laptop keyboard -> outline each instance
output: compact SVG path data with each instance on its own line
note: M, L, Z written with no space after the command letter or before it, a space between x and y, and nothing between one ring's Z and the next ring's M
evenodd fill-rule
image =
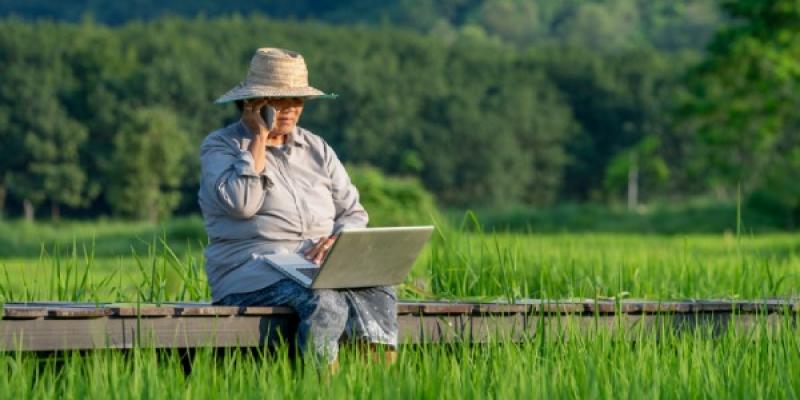
M318 274L320 269L321 268L315 267L307 267L305 268L297 268L296 270L309 278L313 280Z

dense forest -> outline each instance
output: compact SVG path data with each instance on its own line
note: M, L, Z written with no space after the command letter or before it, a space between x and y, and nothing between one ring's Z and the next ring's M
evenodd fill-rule
M722 21L722 14L718 9L716 0L487 0L398 0L394 1L360 0L331 1L315 0L298 0L290 2L275 0L228 0L223 2L212 0L135 0L123 2L112 2L101 0L0 0L0 16L16 15L26 19L49 19L72 22L79 22L88 16L101 23L116 26L132 21L148 21L162 16L207 17L260 14L283 20L289 19L297 21L314 20L340 25L374 25L389 24L433 35L451 41L463 36L505 42L524 47L533 43L551 43L600 51L649 46L664 50L701 49Z
M340 99L308 102L301 124L326 138L349 165L375 165L386 174L418 177L440 205L462 207L540 206L561 202L621 202L676 201L704 194L728 201L742 194L749 202L786 214L789 226L798 217L800 190L790 177L800 158L797 144L798 64L798 11L786 0L692 1L609 0L560 2L500 0L400 1L389 4L365 0L345 2L208 1L180 2L139 0L133 3L29 1L0 1L0 66L0 205L9 214L45 209L76 216L117 215L145 218L195 212L199 142L207 133L237 118L235 108L212 105L213 99L243 78L252 50L267 45L296 49L306 57L313 85L340 94Z

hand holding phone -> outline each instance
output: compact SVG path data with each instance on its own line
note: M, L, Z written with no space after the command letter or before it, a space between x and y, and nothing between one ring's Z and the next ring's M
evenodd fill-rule
M275 118L275 109L268 104L264 104L260 110L261 116L269 130L272 130Z
M253 135L263 135L266 137L273 128L275 110L268 104L268 99L258 99L256 100L249 100L245 102L242 112L241 120L247 127Z

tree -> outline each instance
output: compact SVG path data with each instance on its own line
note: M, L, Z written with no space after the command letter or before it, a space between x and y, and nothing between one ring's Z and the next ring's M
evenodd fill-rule
M796 184L793 177L797 163L797 149L800 144L800 116L797 112L800 101L800 11L795 0L728 0L723 3L723 8L737 23L717 33L709 48L710 58L693 71L681 112L686 121L682 126L688 133L683 151L687 162L685 167L688 180L700 181L724 197L732 197L740 186L745 194L756 192L765 193L774 192L773 198L785 198L777 203L798 211L800 206L796 200L786 200L786 196L795 196L797 191L782 186Z
M609 166L615 158L637 145L647 136L663 137L671 135L667 113L673 106L671 93L679 83L679 78L689 64L690 56L680 54L666 55L650 49L640 49L621 52L617 54L595 54L579 49L542 49L532 54L545 66L547 73L564 95L579 126L579 133L565 146L569 162L564 173L563 196L571 199L601 201L608 197L606 191L612 188L605 185Z
M669 170L666 162L659 153L660 141L657 136L646 136L637 144L621 152L610 161L606 170L604 184L609 193L614 194L624 187L626 190L628 210L633 210L639 205L642 188L653 188L665 182L669 176Z
M110 185L107 189L108 202L119 215L136 218L143 218L153 222L170 215L180 200L180 188L187 171L187 156L191 151L187 134L180 129L175 115L169 109L155 108L143 108L131 111L122 124L119 132L114 141L114 151L110 156L111 162L110 175L105 179Z
M65 49L56 39L61 30L56 26L44 24L39 32L17 22L13 22L3 27L5 37L0 46L0 54L4 61L4 81L0 91L3 106L0 114L6 122L0 136L0 152L3 156L0 162L0 192L4 192L7 186L10 194L22 199L26 218L33 219L35 208L46 200L50 200L52 218L57 219L60 215L60 204L78 206L86 202L86 173L80 165L79 150L87 137L87 131L81 123L70 116L61 101L74 78L67 63L63 62Z

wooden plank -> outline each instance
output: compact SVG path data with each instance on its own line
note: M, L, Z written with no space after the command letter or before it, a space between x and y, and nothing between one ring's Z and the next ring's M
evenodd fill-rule
M129 348L132 338L124 333L119 319L98 318L96 319L44 319L22 320L6 320L0 321L0 349L8 351L18 350L35 351L45 351L74 349Z
M741 314L718 312L708 313L601 314L570 313L510 314L403 314L398 319L401 343L440 343L463 342L483 343L491 341L516 341L543 335L549 338L568 338L572 335L612 334L633 340L642 333L659 335L699 330L714 335L722 334L731 328L757 332L763 332L765 327L772 330L797 327L796 314L789 317L779 314ZM0 321L0 349L45 350L148 347L169 348L261 346L294 337L297 321L296 315L177 316L161 318L123 318L112 316L91 319L52 319L46 318Z
M426 315L408 315L403 318L398 318L399 338L399 343L413 343L417 344L444 343L466 341L470 338L464 332L468 331L471 318L465 315L438 315L428 314Z
M128 319L122 320L126 331L137 339L132 345L144 347L167 348L226 347L254 347L277 343L283 339L290 339L294 337L297 322L296 318L281 316L265 316L261 317L229 317L225 318L213 317L194 317L141 319L137 325L134 320Z
M413 302L399 302L397 305L397 310L398 314L421 314L423 306L421 303Z
M539 300L533 299L534 300L522 300L517 303L520 304L525 304L529 306L529 313L533 314L542 313L552 314L581 313L585 312L585 307L583 303L578 301Z
M456 303L423 303L421 306L421 310L423 314L436 315L465 314L473 313L474 305L470 304Z
M762 299L758 300L743 302L738 302L739 308L741 312L754 313L773 313L787 311L797 311L800 304L794 300L784 299Z
M635 314L642 313L645 308L645 303L635 300L624 300L620 302L620 309L622 313L631 314Z
M85 307L68 307L58 306L60 307L48 308L47 311L47 317L51 318L60 319L96 318L104 317L112 314L112 310L104 307L97 307L93 308Z
M165 307L157 307L150 305L143 305L139 307L127 305L123 306L110 305L108 307L114 316L119 317L133 318L142 317L164 317L176 315L176 308L171 306Z
M617 313L617 306L616 302L607 300L586 300L583 302L584 310L585 312L591 314L599 313L603 314L610 313ZM637 304L631 303L627 303L628 308L634 307Z
M524 314L486 314L470 318L469 323L469 330L463 333L469 343L504 342L517 342L526 337L534 335L528 329L531 327L526 324L528 320Z
M13 320L0 321L0 350L53 351L57 350L120 349L138 347L173 348L216 347L254 347L277 342L283 338L293 338L297 318L277 317L211 317L153 318L121 318L75 319L59 320L55 319Z
M185 316L213 316L217 315L221 316L238 315L281 315L294 314L294 310L289 307L279 306L253 306L249 307L237 306L223 306L213 305L206 302L170 302L166 304L177 309L176 315Z
M17 305L5 305L3 308L3 319L33 319L45 317L47 314L46 308L42 307L19 306Z
M474 305L473 311L482 314L515 314L519 313L522 314L526 313L530 310L530 306L525 304L514 304L492 303L480 303Z
M523 312L570 313L583 312L591 314L596 312L613 314L619 312L626 313L685 312L779 312L785 310L800 311L800 303L792 300L778 299L770 299L750 301L711 300L678 302L674 301L659 301L625 300L619 303L608 300L596 301L592 299L563 301L533 300L521 300L515 304L494 303L418 302L398 302L398 314L412 314L425 313L435 315L471 313L510 313ZM37 318L48 316L59 318L79 317L97 317L109 313L121 317L142 317L188 315L232 315L234 308L242 315L267 315L292 313L291 309L284 307L241 307L237 308L214 306L207 303L169 303L159 307L151 304L142 304L138 308L133 305L51 302L37 302L35 303L9 303L5 305L4 318Z
M697 301L692 301L690 304L690 312L732 312L740 309L735 302L723 300L699 300Z
M36 301L34 302L9 302L5 305L24 307L54 308L62 307L77 308L99 308L104 307L109 303L93 302L74 302L52 301Z
M175 316L207 316L211 317L216 316L231 316L239 314L239 307L231 306L210 306L191 306L185 307L179 306L175 306Z
M640 308L642 313L687 313L691 311L691 307L689 303L682 302L662 301L653 301L651 302L644 302L640 303Z
M650 313L683 313L695 311L733 309L733 306L729 303L715 302L711 301L707 302L699 303L688 301L684 302L678 301L654 301L627 299L617 302L613 300L598 300L588 299L583 302L586 312L592 314L598 313L603 314L614 314L618 313L627 314Z
M239 309L239 315L256 316L289 315L294 315L295 311L289 307L273 306L259 306L255 307L243 307Z

